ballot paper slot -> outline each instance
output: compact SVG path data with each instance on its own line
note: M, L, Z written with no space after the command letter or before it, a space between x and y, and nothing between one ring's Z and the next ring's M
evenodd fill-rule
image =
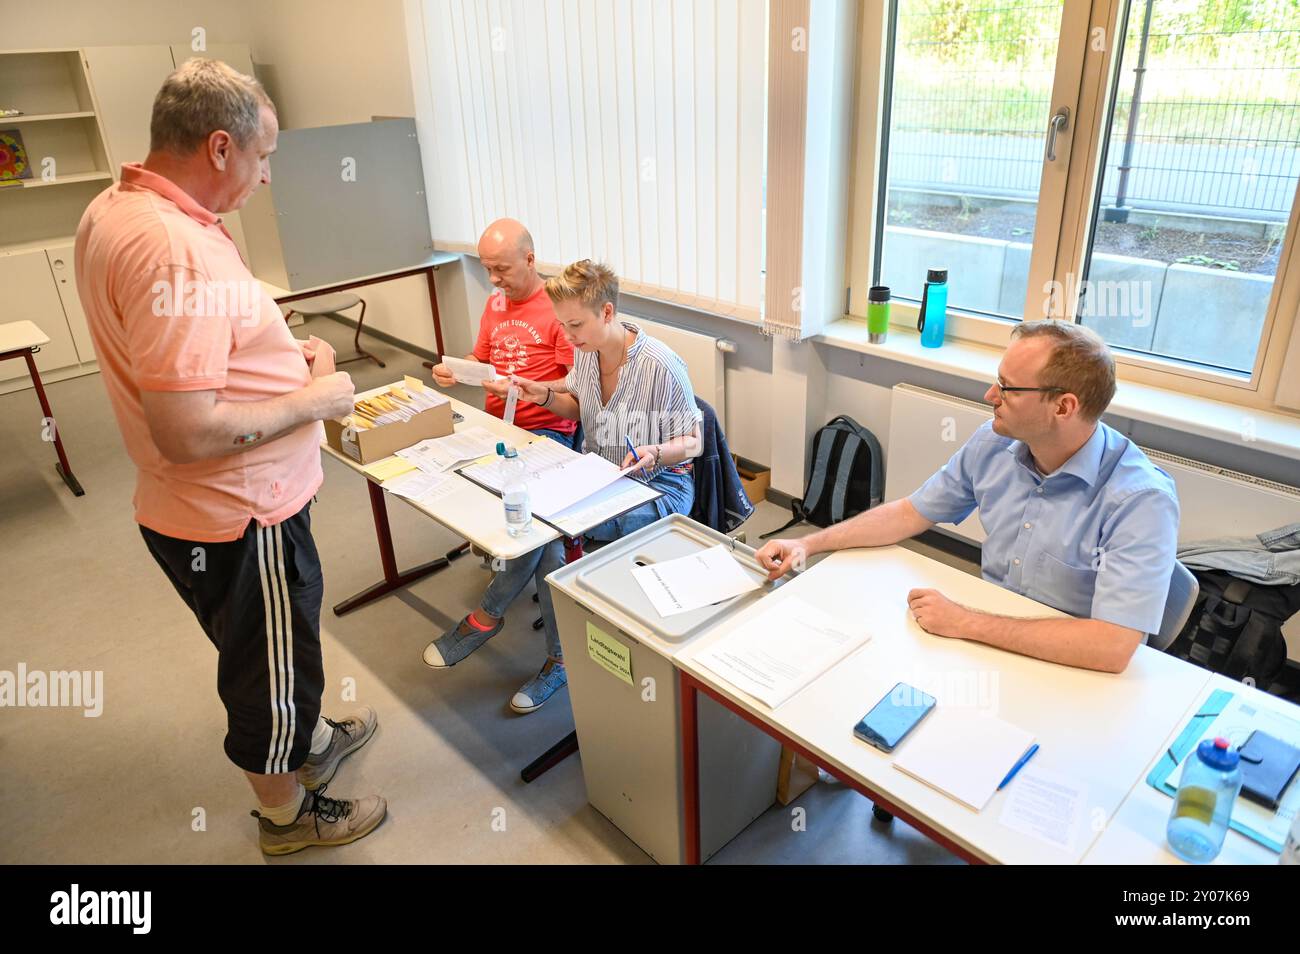
M608 600L610 593L618 593L617 610L626 617L629 628L650 630L670 643L680 643L710 625L718 613L729 609L738 602L733 596L675 615L663 615L637 580L633 571L639 568L658 567L721 545L726 547L741 573L751 580L758 592L745 596L758 598L778 586L768 582L767 573L757 562L754 549L679 515L672 515L652 525L662 530L651 539L641 543L632 538L614 542L596 552L602 556L600 561L583 560L573 580L574 587L588 595L600 594Z

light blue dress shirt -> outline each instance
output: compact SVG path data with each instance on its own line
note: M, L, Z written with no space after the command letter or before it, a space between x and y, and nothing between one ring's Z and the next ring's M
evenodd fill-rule
M987 536L982 548L983 578L1080 618L1100 619L1148 634L1159 632L1175 558L1179 508L1173 478L1155 466L1133 442L1100 421L1090 439L1058 471L1043 477L1036 468L1026 444L994 433L991 421L984 424L960 450L909 498L918 512L934 523L959 523L977 508Z

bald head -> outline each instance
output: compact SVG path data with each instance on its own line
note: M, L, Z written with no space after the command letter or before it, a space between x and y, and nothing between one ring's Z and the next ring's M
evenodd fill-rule
M501 218L491 223L484 231L479 241L478 248L481 258L486 249L496 253L513 250L523 254L534 253L533 237L521 222L508 218Z
M493 285L508 298L517 301L525 300L538 290L541 283L536 271L533 239L523 224L514 219L502 218L491 223L484 231L478 243L478 255Z

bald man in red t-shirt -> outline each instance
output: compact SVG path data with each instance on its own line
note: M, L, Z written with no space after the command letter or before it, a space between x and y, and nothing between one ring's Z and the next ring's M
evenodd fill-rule
M533 240L526 228L514 219L499 219L487 227L478 243L478 255L495 289L485 305L474 350L465 359L492 364L500 376L515 374L544 382L561 384L573 362L573 350L564 337L536 267ZM521 402L514 421L517 426L554 438L569 447L577 424L529 402ZM450 370L442 363L433 367L433 378L440 387L449 388L456 382ZM491 392L486 394L486 411L500 418L504 413L504 400Z
M500 219L489 225L478 242L478 255L496 290L488 299L482 314L476 346L466 360L491 363L499 375L518 375L563 391L565 378L573 362L573 350L565 338L536 268L533 239L525 227L514 219ZM424 660L431 668L442 669L455 665L502 629L506 610L527 584L537 560L510 560L496 573L483 596L480 606L425 649ZM536 404L520 401L513 423L572 448L577 422L563 418ZM450 370L442 363L433 367L433 378L440 387L450 387L456 382ZM490 392L486 396L486 410L498 417L504 414L504 399Z

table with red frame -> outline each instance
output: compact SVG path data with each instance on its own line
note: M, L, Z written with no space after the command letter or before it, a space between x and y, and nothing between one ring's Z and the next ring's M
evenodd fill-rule
M977 863L1079 863L1099 837L1098 817L1111 826L1143 782L1150 762L1182 724L1210 678L1209 672L1141 644L1122 674L1103 673L1056 664L966 640L937 637L922 630L907 611L906 594L915 588L933 588L964 605L995 614L1019 617L1060 617L1060 611L902 547L894 546L836 552L762 599L724 620L673 657L678 671L686 861L700 863L698 703L700 692L799 754L964 860ZM1018 779L1039 773L1082 790L1068 849L1002 823L1002 814L1018 783L996 792L979 812L891 765L932 723L923 719L891 755L854 738L854 724L901 681L936 696L940 707L969 708L973 714L994 715L1031 733L1041 747ZM843 628L865 628L871 638L774 709L727 682L698 659L719 639L773 611L776 601L794 598L823 609Z
M76 497L82 496L86 493L73 473L64 448L59 428L52 412L34 357L50 339L33 322L24 320L0 325L0 360L24 358L41 409L50 431L58 460L55 471Z

